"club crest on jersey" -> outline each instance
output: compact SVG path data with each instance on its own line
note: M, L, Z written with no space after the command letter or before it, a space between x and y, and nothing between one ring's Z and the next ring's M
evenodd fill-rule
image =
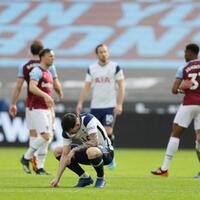
M107 77L98 77L96 78L95 79L95 83L110 83L111 82L111 78Z

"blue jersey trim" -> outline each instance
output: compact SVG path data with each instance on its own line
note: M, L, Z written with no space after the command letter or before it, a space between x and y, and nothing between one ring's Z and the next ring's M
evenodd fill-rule
M91 114L86 114L85 118L83 119L83 123L85 127L86 127L91 120L94 116Z
M115 74L117 74L121 69L119 66L119 65L116 66L116 70Z

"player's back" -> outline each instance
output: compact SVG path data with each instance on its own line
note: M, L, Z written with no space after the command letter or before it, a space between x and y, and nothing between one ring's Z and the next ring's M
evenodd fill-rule
M184 67L183 72L183 79L187 79L191 80L193 84L191 88L186 90L185 91L185 95L183 101L183 105L200 105L200 60L195 60L191 61Z

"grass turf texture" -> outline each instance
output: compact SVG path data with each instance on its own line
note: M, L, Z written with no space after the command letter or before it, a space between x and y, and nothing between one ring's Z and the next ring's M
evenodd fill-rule
M46 164L46 169L54 175L50 176L41 176L33 174L26 174L22 171L22 167L19 162L20 157L25 151L25 149L17 148L0 148L0 199L3 200L44 200L54 200L52 199L61 200L75 200L73 199L82 200L134 200L138 199L143 200L157 200L175 200L190 199L195 200L200 198L200 180L191 178L199 171L199 164L196 158L195 152L191 150L179 150L172 162L170 173L170 177L155 177L150 174L150 170L160 166L164 154L164 150L154 150L146 149L142 150L136 149L120 149L116 150L116 155L117 167L112 172L105 166L106 182L106 186L102 189L96 189L91 186L84 188L73 188L72 186L76 184L78 179L73 173L66 169L59 184L59 188L50 188L50 182L54 177L56 173L58 163L54 158L51 152L49 152ZM95 173L92 167L84 167L89 174L95 179Z

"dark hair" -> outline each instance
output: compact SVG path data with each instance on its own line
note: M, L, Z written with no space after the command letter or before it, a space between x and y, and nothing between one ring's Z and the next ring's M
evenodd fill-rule
M52 51L52 49L46 48L44 49L39 52L39 55L40 61L42 57L46 55L44 54L46 54Z
M192 44L188 44L186 47L186 50L188 50L195 54L196 55L198 55L199 51L199 46L197 44L191 43Z
M69 113L65 114L62 118L61 124L63 131L70 131L68 130L75 127L75 126L78 115L79 114L73 113Z
M102 43L102 44L97 45L95 49L95 53L98 54L98 49L103 46L107 46L106 45Z
M34 55L39 55L39 53L44 47L41 41L39 40L34 40L31 45L30 48L31 53Z

